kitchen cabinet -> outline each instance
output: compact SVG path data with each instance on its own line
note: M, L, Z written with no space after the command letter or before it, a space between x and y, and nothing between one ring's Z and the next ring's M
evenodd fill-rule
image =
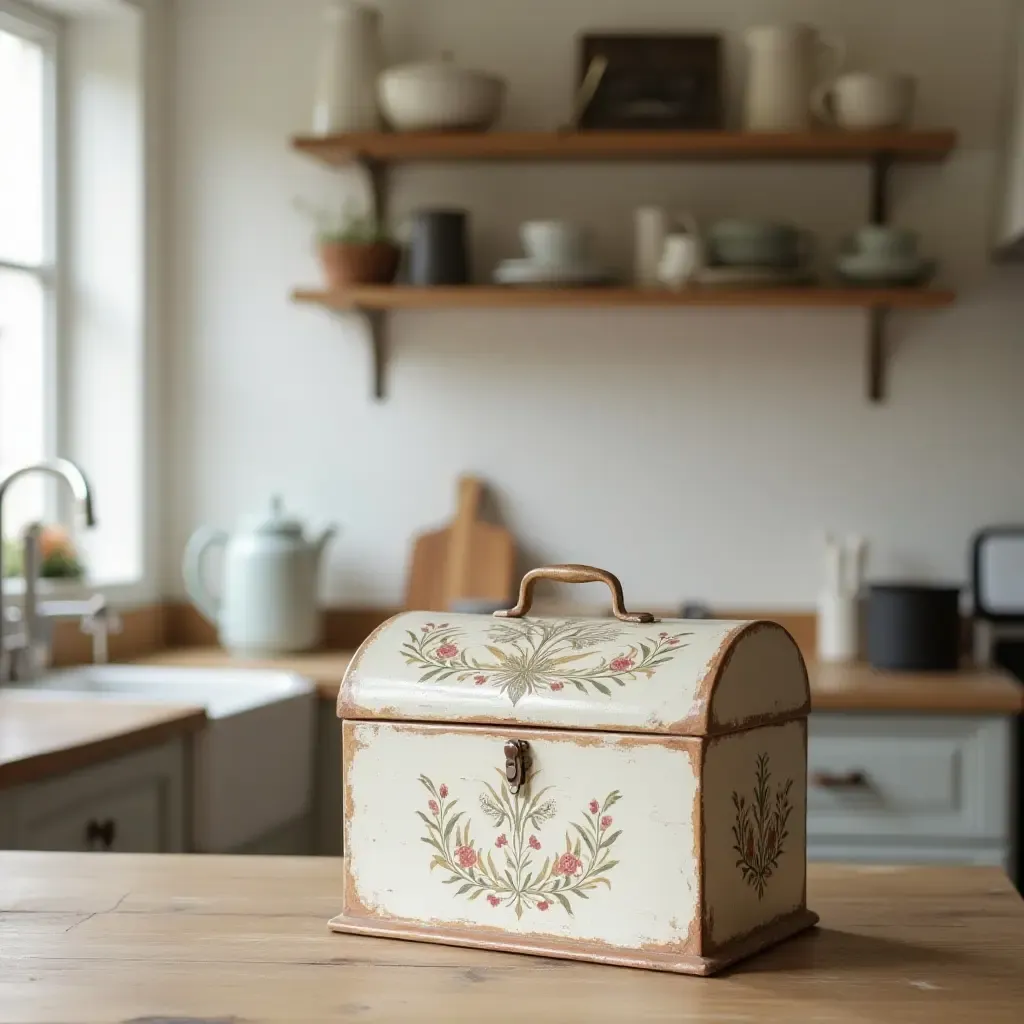
M0 846L17 849L59 851L162 852L183 852L188 845L186 785L188 752L186 741L177 740L63 775L0 792Z
M322 699L319 703L317 722L317 746L314 802L315 814L315 828L313 852L321 856L340 856L342 852L343 819L341 723L337 717L335 701Z
M816 713L810 717L808 749L808 842L810 859L858 862L972 864L1008 866L1011 859L1011 810L1014 746L1011 716L980 716Z

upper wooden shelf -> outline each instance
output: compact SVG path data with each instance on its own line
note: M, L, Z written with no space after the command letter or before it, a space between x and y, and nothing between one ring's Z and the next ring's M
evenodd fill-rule
M946 306L954 302L954 293L948 290L927 288L762 287L756 288L692 287L679 291L617 287L567 288L523 288L484 285L455 287L367 286L336 290L297 290L292 294L295 302L321 305L332 309L369 311L485 308L622 307L775 307L801 308L928 309Z
M860 160L880 158L914 161L938 161L947 156L957 141L953 130L845 131L823 129L798 133L758 133L734 131L660 132L530 132L358 133L319 137L296 137L292 147L332 166L354 162L397 163L450 161L681 160Z

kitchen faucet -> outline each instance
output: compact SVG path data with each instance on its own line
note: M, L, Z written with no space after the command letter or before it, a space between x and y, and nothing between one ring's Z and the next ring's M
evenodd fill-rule
M41 527L34 523L25 532L23 567L25 583L24 599L21 611L6 608L3 593L3 552L0 544L0 685L19 679L31 679L35 673L35 648L42 624L65 618L83 618L83 628L94 635L94 651L102 650L105 659L106 635L111 615L102 596L98 595L87 601L63 601L39 602L37 595L39 567L38 542ZM3 504L8 488L21 477L38 473L52 476L68 485L75 500L75 506L87 527L95 527L92 493L85 475L75 463L64 459L53 459L21 467L0 480L0 538L3 538ZM19 625L21 629L8 636L7 624Z

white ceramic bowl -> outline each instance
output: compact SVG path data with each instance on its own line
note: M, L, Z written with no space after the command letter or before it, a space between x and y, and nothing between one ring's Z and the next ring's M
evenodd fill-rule
M504 80L486 73L460 68L449 60L401 66L385 70L378 79L378 100L381 112L395 131L458 130L483 130L490 127L500 115L506 87Z

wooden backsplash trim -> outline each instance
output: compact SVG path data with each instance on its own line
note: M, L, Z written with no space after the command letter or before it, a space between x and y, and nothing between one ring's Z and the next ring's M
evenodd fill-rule
M154 653L168 646L166 623L166 605L151 605L121 612L122 631L109 636L109 654L112 661L131 661ZM59 621L54 625L53 640L53 663L57 666L85 664L92 661L92 638L81 632L80 624L74 621Z
M208 647L217 645L217 630L191 605L184 603L168 603L137 608L121 613L123 631L110 636L110 658L115 661L130 661L165 650L181 647ZM399 610L394 608L331 608L324 611L324 650L353 650L380 624ZM813 613L723 609L715 612L718 617L733 619L771 619L783 625L793 636L807 659L813 657L816 643L816 619ZM83 664L92 661L92 639L81 632L76 622L59 622L54 629L54 664L60 666Z
M331 608L324 611L324 648L330 650L353 650L379 625L400 610L395 608ZM186 604L165 605L166 647L212 646L217 644L216 629L200 615L193 606ZM783 625L792 635L806 658L814 657L816 641L816 615L812 612L775 612L763 610L738 610L725 609L716 611L716 617L730 619L770 619Z

